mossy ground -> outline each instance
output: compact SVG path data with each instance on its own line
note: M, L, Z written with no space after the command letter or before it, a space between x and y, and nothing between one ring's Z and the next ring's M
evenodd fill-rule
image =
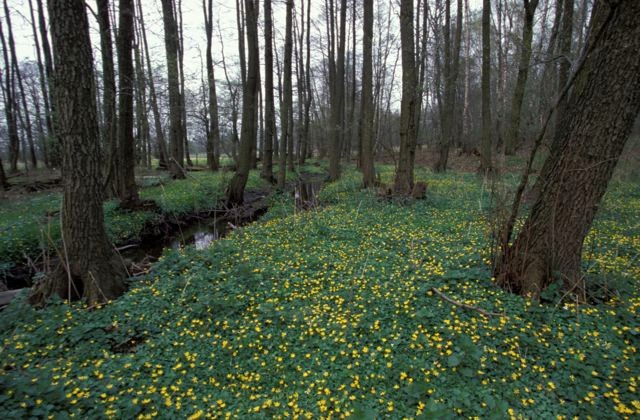
M349 169L341 181L326 186L320 196L323 206L306 212L295 212L291 196L278 195L266 217L199 252L192 248L167 251L146 278L132 282L130 292L117 301L92 312L60 301L39 312L18 301L0 315L3 368L0 372L0 411L12 418L53 415L88 418L281 417L443 417L539 418L585 416L597 418L635 417L640 413L638 347L640 296L640 192L637 185L619 182L611 187L585 248L585 267L594 279L614 285L619 294L596 306L557 304L559 295L547 294L545 304L533 303L495 288L490 274L488 192L482 181L473 175L417 173L429 184L428 199L403 204L378 200L372 191L359 191L359 174ZM454 307L431 292L433 286L461 302L505 315L487 318L476 312ZM382 168L382 181L391 179L392 168Z

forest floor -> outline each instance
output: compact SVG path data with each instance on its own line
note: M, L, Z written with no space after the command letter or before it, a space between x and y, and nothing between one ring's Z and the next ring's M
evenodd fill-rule
M318 196L319 207L297 212L292 195L274 195L269 212L258 221L235 231L202 251L191 247L168 249L147 275L132 280L128 294L98 310L87 311L81 303L53 302L47 309L36 311L19 298L0 314L2 368L0 372L0 410L8 419L66 413L88 418L280 417L321 417L392 418L475 416L539 418L585 416L601 418L633 417L640 414L638 349L640 330L640 187L619 177L612 182L585 246L584 259L592 305L564 303L559 287L551 287L538 304L497 289L491 277L490 252L493 220L491 186L471 173L434 174L418 167L416 176L429 185L426 200L398 202L380 200L374 192L360 190L360 175L349 168L340 181L325 186ZM145 189L143 194L167 196L162 205L171 206L169 198L189 193L171 184ZM393 167L379 167L383 182L391 182ZM443 296L493 314L450 304ZM201 205L177 199L176 209ZM494 187L513 186L515 176Z
M58 258L60 243L59 213L61 205L60 173L46 170L38 170L11 179L12 187L0 203L0 286L21 287L36 270L50 264L49 260ZM120 208L115 200L106 201L104 208L106 230L111 241L118 247L152 241L162 243L164 235L185 225L215 210L224 210L221 206L225 187L234 173L222 171L215 173L207 171L188 172L188 179L175 181L169 178L167 172L143 169L137 172L136 181L140 189L140 198L144 200L155 200L158 208L132 212ZM247 192L262 192L268 195L273 189L271 185L259 177L259 172L254 170L250 174L247 186ZM289 173L288 182L292 183L304 176L324 173L324 169L316 163L310 163L299 169L299 173Z

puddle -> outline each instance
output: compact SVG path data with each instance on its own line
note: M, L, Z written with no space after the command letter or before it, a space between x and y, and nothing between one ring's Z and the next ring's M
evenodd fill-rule
M223 219L219 219L205 223L197 223L184 229L180 229L174 236L165 241L165 247L169 247L175 249L189 245L194 245L197 250L202 250L207 248L213 242L226 235L229 231L230 227L227 221Z

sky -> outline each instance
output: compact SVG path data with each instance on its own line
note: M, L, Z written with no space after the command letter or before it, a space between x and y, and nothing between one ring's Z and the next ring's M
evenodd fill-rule
M202 7L202 0L182 0L184 36L185 40L185 74L199 80L202 55L206 45ZM222 57L220 41L224 41L224 51L230 68L237 59L237 36L235 4L235 0L214 0L214 42L213 51L214 61L220 62ZM29 18L28 0L9 0L15 34L18 59L35 59L35 48ZM163 27L161 19L161 8L159 0L141 0L145 19L145 23L152 56L159 63L164 60ZM281 40L283 36L284 22L284 2L280 0L273 0L274 27L276 39ZM89 13L89 20L91 27L92 41L96 49L99 44L99 35L95 19ZM312 0L312 19L316 16L320 16L323 0ZM472 9L481 7L482 0L468 0ZM88 0L87 4L96 11L95 0ZM260 10L262 15L262 1L260 1ZM399 0L389 0L395 4ZM298 7L300 2L295 2ZM111 1L116 4L117 0Z

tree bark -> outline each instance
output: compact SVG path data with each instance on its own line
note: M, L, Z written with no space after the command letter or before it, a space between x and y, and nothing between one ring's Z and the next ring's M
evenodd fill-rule
M293 7L293 0L286 0L286 15L284 56L283 71L283 100L280 117L281 123L281 131L279 161L278 184L278 188L284 188L286 179L286 167L288 160L288 155L293 151L287 150L290 142L288 137L292 137L292 132L290 122L290 111L292 104L292 84L291 79L292 71L291 67L292 63L293 35L292 21Z
M93 60L84 0L48 0L54 54L56 62L55 72L55 103L61 105L55 114L63 148L63 199L61 215L61 229L64 267L51 274L36 287L31 296L31 302L41 304L54 293L65 299L83 298L90 304L109 301L118 297L125 291L123 266L112 249L105 232L103 218L103 191L98 127L95 100L96 91L93 76Z
M563 281L565 288L584 301L585 297L584 282L581 270L582 243L591 226L599 205L640 109L640 37L640 2L633 0L621 0L617 2L598 1L594 7L587 53L584 64L577 75L552 149L558 151L547 158L539 177L540 193L521 231L511 246L500 253L495 275L498 283L512 292L536 298L556 278Z
M255 144L257 131L255 112L257 112L257 102L259 90L258 80L259 76L259 50L257 30L258 11L256 0L244 0L245 8L248 55L246 83L243 87L243 103L240 147L238 159L238 167L234 176L231 180L227 189L226 196L227 205L234 206L243 204L244 191L249 174L251 163L252 144Z
M0 158L0 188L4 191L8 190L10 186L7 179L1 157Z
M207 41L206 52L206 61L209 103L208 101L209 121L209 131L207 141L207 164L210 170L217 171L219 167L220 132L219 128L217 96L212 54L212 34L213 30L212 15L212 0L203 0L203 5L205 21L205 29Z
M47 81L44 70L44 66L42 62L40 42L39 40L32 0L29 0L29 8L32 31L34 39L36 54L36 59L39 73L40 89L44 106L45 120L47 131L47 135L42 137L42 153L45 166L50 167L48 152L47 137L53 136L53 128L51 120L51 112L49 98L50 93L47 87Z
M57 109L55 99L52 94L54 87L54 77L53 60L51 55L51 51L47 27L42 0L36 0L38 11L38 19L41 36L42 46L42 51L44 58L44 64L50 96L50 112L52 124L52 134L55 134L56 129L55 124L55 114ZM52 167L60 167L61 163L61 155L60 153L61 145L54 140L51 145L49 152L50 152L50 162ZM60 137L56 135L52 138L57 139Z
M138 0L138 17L140 25L140 31L143 44L147 67L147 76L151 103L151 107L154 119L154 126L157 142L159 165L160 168L168 168L169 157L163 128L159 110L158 103L150 57L144 21L144 17L140 0Z
M471 50L471 31L469 13L469 0L465 0L465 65L464 88L463 110L462 117L462 152L468 155L471 151L470 126L471 128L470 96L471 85L470 81L471 63L470 48Z
M362 85L361 102L360 139L361 149L360 164L363 175L363 183L365 188L373 187L375 183L375 173L373 153L373 108L372 85L372 51L373 29L373 0L364 0L363 5L364 20L363 23L363 42Z
M340 169L341 140L344 128L342 122L344 107L345 58L346 28L346 22L347 0L341 0L340 11L340 23L338 39L338 47L334 74L335 76L331 84L332 95L331 114L331 128L332 132L331 139L331 146L329 149L329 175L331 182L336 180L340 177L341 167ZM333 15L329 17L333 20Z
M119 9L119 23L117 45L119 73L118 74L119 81L118 134L118 142L119 161L121 168L118 183L118 196L121 206L127 208L135 207L139 201L137 187L135 181L135 146L133 132L133 88L134 72L132 54L132 47L134 35L133 21L134 17L134 9L133 0L120 0Z
M400 5L401 56L402 62L402 89L400 123L400 148L399 159L394 182L394 193L408 195L412 190L414 182L414 170L415 152L417 140L417 115L420 108L420 100L421 94L418 87L415 60L413 21L413 0L401 0Z
M305 98L303 130L303 144L299 162L300 165L304 164L306 158L311 156L313 149L310 144L310 110L313 100L313 92L311 84L311 53L310 42L311 38L310 34L311 22L311 0L308 0L307 7L307 17L306 22L307 28L306 33L305 80L306 94Z
M482 78L481 82L482 98L482 135L480 155L480 162L479 173L486 174L493 171L492 158L491 109L491 66L490 27L491 5L490 0L483 0L482 23Z
M174 0L161 0L162 8L167 65L169 94L170 118L170 141L171 155L168 164L171 173L174 178L185 178L186 176L184 169L184 133L182 109L183 102L180 90L180 79L178 65L179 42L178 37L178 30L174 13Z
M520 60L516 84L511 109L511 114L509 130L508 134L506 138L505 151L505 155L513 155L520 144L520 133L519 131L521 110L524 97L526 83L528 78L531 53L531 47L533 35L533 27L535 11L538 5L538 0L524 0L524 19L522 40Z
M0 21L0 41L2 45L5 68L4 81L4 89L5 115L9 140L9 173L18 173L18 164L20 149L20 141L18 133L17 123L16 102L13 94L12 71L11 72L12 64L9 57L7 43L5 38L1 20Z
M232 126L231 147L232 157L236 167L238 163L237 147L239 140L237 124L238 114L238 98L237 85L234 85L231 81L227 69L224 50L224 44L222 34L220 33L221 50L223 70L231 99L231 120Z
M273 34L272 21L271 0L264 0L264 37L265 59L265 81L264 138L264 153L262 159L262 166L261 177L270 182L274 182L273 169L273 156L274 136L276 131L275 122L275 112L273 91L274 87L273 82Z
M462 0L457 0L457 12L456 27L453 44L451 46L451 40L450 7L451 0L446 0L444 39L445 37L444 94L444 118L442 118L442 133L439 146L439 156L434 167L434 172L443 172L447 170L449 152L453 139L455 131L454 124L454 113L456 105L457 87L459 68L462 25Z
M134 24L136 36L136 42L134 46L136 90L136 117L138 125L138 130L140 139L141 159L142 163L149 169L151 169L151 144L149 124L149 115L147 105L146 78L144 72L144 66L142 58L142 54L140 44L140 37L139 26Z
M563 0L562 20L558 40L561 58L558 70L558 81L557 92L562 92L569 78L569 74L571 69L571 54L573 26L573 0ZM567 98L561 99L556 108L556 119L555 136L560 136L562 122L567 104Z
M542 82L540 85L540 95L539 114L543 115L546 109L550 106L553 88L557 76L556 63L554 55L556 51L558 35L562 12L562 0L554 0L554 17L548 43L544 55L545 62L541 77Z
M29 150L29 154L31 165L34 169L37 168L37 159L34 146L32 126L27 103L24 85L17 57L10 11L8 5L7 0L4 0L4 5L5 17L7 24L8 40L13 68L18 85L23 111L23 126L26 133Z
M185 97L186 99L185 88L184 61L184 48L183 25L182 4L182 0L178 0L175 10L175 18L177 30L178 50L178 70L180 85L179 91L180 93L180 107L182 122L182 130L183 156L188 166L194 166L190 156L188 133L187 115Z
M101 131L102 135L102 143L104 147L108 152L106 160L108 166L106 180L107 186L116 197L120 188L119 181L121 179L118 148L116 109L116 88L110 18L109 0L97 0L97 15L100 34L100 46L102 62L103 92L103 117L104 125Z

